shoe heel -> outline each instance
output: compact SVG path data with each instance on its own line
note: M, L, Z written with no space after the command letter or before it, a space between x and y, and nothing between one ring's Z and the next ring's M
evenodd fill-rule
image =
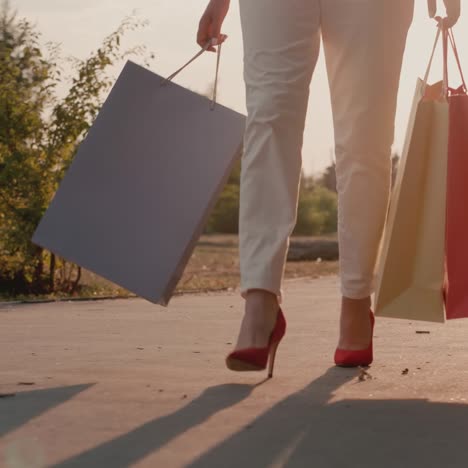
M274 363L275 361L276 353L279 343L279 342L272 344L269 355L268 375L268 378L272 378L273 374Z
M262 348L247 348L234 351L229 354L225 360L227 367L232 370L239 371L252 371L263 370L268 367L268 378L272 378L274 364L277 348L285 333L286 329L286 320L280 307L274 328L270 336L269 341L267 346Z
M369 344L368 348L360 350L349 350L336 348L335 352L335 356L334 360L336 365L342 367L347 367L368 366L372 363L373 359L373 335L375 319L372 310L370 310L371 331L372 331L370 344Z

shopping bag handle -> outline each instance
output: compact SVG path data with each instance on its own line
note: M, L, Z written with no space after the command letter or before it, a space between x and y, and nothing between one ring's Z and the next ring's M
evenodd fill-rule
M442 29L441 27L441 23L439 22L437 26L437 32L434 43L431 53L430 58L423 81L423 93L424 93L427 86L428 81L430 72L432 68L433 61L437 47L438 43L440 39ZM445 82L445 72L444 75L444 83L443 87L445 88L446 83Z
M202 48L199 52L194 55L190 60L173 73L166 78L161 82L161 86L165 85L172 80L183 70L205 52L209 48L217 45L217 55L215 75L215 80L214 84L212 97L210 105L210 109L213 110L216 104L219 70L221 51L221 46L227 36L223 34L220 40L213 38L208 41Z
M464 92L467 94L468 90L464 76L463 70L461 64L461 62L456 44L455 39L453 32L451 28L447 30L447 36L450 42L456 61L461 76Z
M465 93L468 91L465 80L453 32L451 28L444 27L443 21L439 16L438 19L437 32L427 69L423 80L424 90L426 88L436 49L441 36L443 37L443 80L442 97L447 98L449 94L448 60L448 42L450 42L456 60L463 84L463 89Z

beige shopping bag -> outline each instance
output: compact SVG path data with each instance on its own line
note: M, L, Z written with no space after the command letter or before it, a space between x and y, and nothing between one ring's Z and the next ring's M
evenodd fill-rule
M446 187L449 109L446 101L440 99L447 84L445 80L432 86L427 86L427 80L435 49L435 45L425 80L418 80L405 145L395 186L392 195L389 212L376 271L375 314L380 316L437 322L444 322L444 307L442 290L444 278L444 263ZM440 29L437 34L436 45L440 36Z

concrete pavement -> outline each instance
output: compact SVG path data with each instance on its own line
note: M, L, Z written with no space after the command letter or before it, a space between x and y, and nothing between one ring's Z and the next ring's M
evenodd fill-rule
M235 339L244 304L237 292L176 296L167 309L139 299L0 306L0 466L9 468L46 466L99 468L116 467L284 467L449 467L468 467L468 320L451 321L443 325L378 318L375 330L375 360L369 371L370 377L360 382L357 369L335 369L332 360L338 329L338 278L330 277L313 280L286 281L283 307L288 321L287 335L279 347L273 380L263 381L266 373L234 373L224 368L224 357Z

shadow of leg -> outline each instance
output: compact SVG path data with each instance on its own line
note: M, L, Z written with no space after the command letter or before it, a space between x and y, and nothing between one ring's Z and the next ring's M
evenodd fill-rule
M73 467L100 468L109 466L113 468L126 467L136 462L152 452L160 448L179 435L204 421L217 412L236 404L245 399L257 385L224 384L206 389L200 396L176 412L149 422L121 436L111 440L92 449L55 465L56 467L65 468Z
M417 467L436 468L447 466L454 468L463 468L467 467L466 442L468 431L468 405L431 402L423 399L365 399L369 394L363 389L363 399L329 402L333 391L346 381L356 377L355 371L331 369L303 389L283 400L254 420L248 427L236 433L200 457L188 466L192 468L244 467L261 468L283 467L294 468L315 467L338 468L348 467L371 468Z
M356 370L342 369L332 367L323 375L309 384L304 388L281 401L270 410L257 418L246 428L240 431L189 465L192 468L237 467L241 466L258 468L276 466L272 464L289 457L307 434L315 423L316 415L324 411L327 403L335 390L356 376ZM303 466L313 466L308 464Z
M78 385L37 390L21 392L18 392L14 398L0 399L0 437L24 424L31 419L38 416L48 410L63 403L72 398L79 393L93 386L95 384L84 384Z

